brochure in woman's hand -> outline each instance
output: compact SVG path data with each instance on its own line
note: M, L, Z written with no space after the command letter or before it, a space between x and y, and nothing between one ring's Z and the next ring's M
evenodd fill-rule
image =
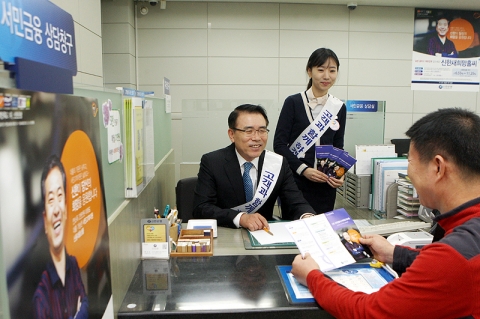
M350 155L345 151L337 148L331 145L321 145L316 147L317 170L321 171L329 176L333 176L338 179L342 177L356 162L356 159Z

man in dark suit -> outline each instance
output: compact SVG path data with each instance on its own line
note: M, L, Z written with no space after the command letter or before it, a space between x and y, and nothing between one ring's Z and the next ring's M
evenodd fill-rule
M219 225L234 228L243 227L252 231L268 227L268 220L272 219L274 206L279 196L283 207L282 218L289 220L297 219L314 214L313 208L308 204L297 187L286 160L280 155L264 150L268 139L268 119L265 111L261 106L247 104L238 106L228 117L228 134L232 144L224 148L202 155L195 192L193 216L197 218L205 218L216 219ZM254 165L247 174L251 179L253 186L253 199L247 200L249 186L244 187L244 173L247 169L244 165L249 162ZM250 209L261 202L258 209ZM275 176L272 182L269 176ZM277 167L276 171L272 167Z

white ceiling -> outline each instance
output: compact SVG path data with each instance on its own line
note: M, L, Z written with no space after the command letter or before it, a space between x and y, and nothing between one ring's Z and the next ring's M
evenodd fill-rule
M476 10L480 11L480 0L459 0L455 1L451 0L353 0L351 1L345 0L274 0L203 0L210 2L254 2L277 3L293 3L316 4L328 4L343 5L347 6L347 4L351 2L356 3L358 7L363 6L382 6L405 7L437 9L447 9L470 10ZM169 1L192 1L190 0L166 0ZM202 0L195 0L200 1Z

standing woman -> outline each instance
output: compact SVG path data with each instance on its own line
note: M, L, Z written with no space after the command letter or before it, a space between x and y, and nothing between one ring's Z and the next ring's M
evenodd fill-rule
M310 79L306 91L295 94L286 98L279 117L274 138L274 151L286 157L288 161L296 182L308 203L312 206L316 213L323 213L334 209L337 188L344 184L344 176L340 179L330 177L316 169L315 145L332 145L343 150L346 118L346 105L341 101L327 92L334 84L337 78L340 63L336 55L332 50L325 48L319 48L312 53L307 63L306 70ZM292 219L287 216L281 216L285 219Z

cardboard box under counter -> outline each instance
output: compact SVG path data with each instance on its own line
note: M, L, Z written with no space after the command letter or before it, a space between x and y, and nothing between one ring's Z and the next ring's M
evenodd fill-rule
M205 229L182 229L178 238L176 247L176 251L172 251L170 255L172 257L194 257L213 256L213 229L203 230Z

